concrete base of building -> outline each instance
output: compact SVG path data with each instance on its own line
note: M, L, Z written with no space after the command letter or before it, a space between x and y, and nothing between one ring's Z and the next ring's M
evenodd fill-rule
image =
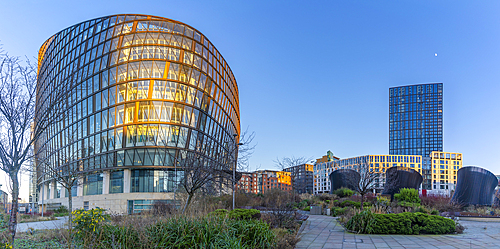
M174 193L144 193L140 192L138 193L129 193L107 194L98 195L78 196L72 198L73 210L85 208L91 209L97 207L105 209L110 213L123 214L127 214L129 211L129 201L134 200L174 200ZM43 202L43 209L42 204L41 200L38 203L40 211L44 210L46 211L54 209L60 206L69 206L68 202L68 198L57 198L45 200ZM83 204L88 201L88 206Z

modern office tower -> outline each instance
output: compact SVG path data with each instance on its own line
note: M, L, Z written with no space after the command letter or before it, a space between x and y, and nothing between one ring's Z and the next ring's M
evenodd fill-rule
M422 157L418 155L366 155L351 158L341 159L334 158L334 160L328 161L317 161L314 167L314 177L315 181L314 190L314 194L330 193L331 188L331 184L329 176L333 171L340 169L351 169L359 172L364 169L368 169L375 174L379 174L378 179L375 179L373 189L376 192L380 192L384 189L385 179L385 174L386 170L392 167L402 167L412 169L420 173L422 172Z
M389 89L389 154L394 155L421 155L423 157L423 170L424 180L422 185L423 189L431 189L431 180L425 177L431 175L430 162L429 158L432 151L443 152L443 83L431 83L394 87Z
M78 167L83 175L71 192L75 196L73 203L75 208L87 208L100 207L119 213L133 213L149 209L154 202L174 199L175 184L183 175L182 168L177 167L190 155L196 155L221 165L235 162L227 159L238 143L240 131L239 96L237 84L229 66L214 45L200 32L186 24L165 18L146 15L114 15L89 20L67 28L50 37L39 50L36 112L40 115L55 102L66 109L60 121L50 125L35 145L38 174L37 183L41 199L49 208L67 204L68 195L48 172L48 166L69 165L71 169ZM71 93L67 99L55 98L55 94L63 90ZM34 120L44 120L43 116L37 116Z

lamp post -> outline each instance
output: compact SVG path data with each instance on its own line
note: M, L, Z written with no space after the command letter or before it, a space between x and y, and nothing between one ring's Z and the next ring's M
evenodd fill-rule
M235 207L235 185L236 181L235 176L237 164L237 159L238 147L241 145L243 145L243 143L240 143L236 144L236 139L238 135L237 134L233 134L235 144L234 153L234 162L233 169L232 188L232 208L234 211Z
M178 179L177 174L177 165L178 163L177 158L173 158L175 159L174 164L174 169L175 173L174 180L175 178L174 183L174 207L177 211L176 198L176 194L177 188L178 182L177 184Z

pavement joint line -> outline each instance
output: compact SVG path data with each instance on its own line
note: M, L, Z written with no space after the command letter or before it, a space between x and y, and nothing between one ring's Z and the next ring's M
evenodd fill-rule
M493 248L500 244L500 222L488 224L488 234L484 230L484 224L477 222L469 224L465 221L462 223L466 223L468 228L464 234L436 235L378 235L356 234L348 232L341 226L337 219L329 216L311 215L307 221L307 225L299 236L301 239L296 248L444 248ZM361 240L364 243L354 243Z

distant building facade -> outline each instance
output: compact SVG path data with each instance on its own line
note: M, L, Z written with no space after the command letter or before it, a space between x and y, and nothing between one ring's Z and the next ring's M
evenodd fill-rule
M313 168L314 166L310 164L303 164L295 166L284 169L284 171L289 172L293 189L296 193L301 194L306 193L313 194L313 185L314 181Z
M438 152L436 151L431 153L431 157L432 173L431 171L432 179L432 194L447 195L449 196L456 188L457 180L457 172L463 165L463 159L461 153L451 152Z
M270 191L274 189L279 189L285 191L292 191L291 183L290 172L270 170L259 170L254 172L248 172L242 173L242 176L240 180L236 185L236 189L244 192L258 194L263 194Z
M8 195L7 193L1 190L0 191L0 207L6 209L3 211L7 212Z
M379 177L375 181L373 191L380 192L385 187L385 173L388 168L393 167L403 167L413 169L420 173L422 172L422 157L417 155L364 155L366 156L361 156L343 159L339 159L335 158L328 162L317 162L314 166L314 194L330 193L331 189L331 185L329 177L330 173L338 169L351 169L359 172L363 169L369 168L370 172L379 173Z

